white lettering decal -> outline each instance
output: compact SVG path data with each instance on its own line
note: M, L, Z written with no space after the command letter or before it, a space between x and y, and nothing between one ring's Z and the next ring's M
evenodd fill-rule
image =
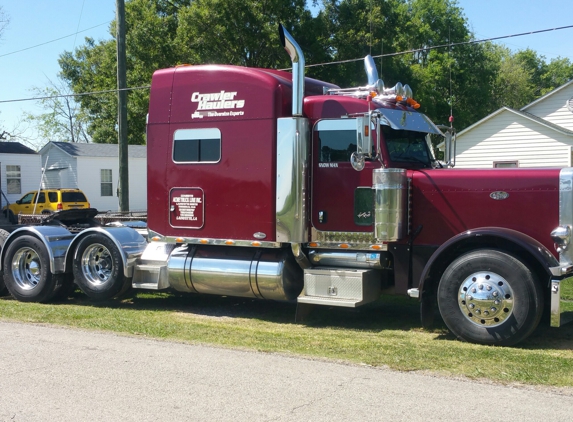
M237 92L227 92L223 90L215 93L207 93L193 92L191 96L191 103L198 103L197 109L191 116L193 119L206 117L233 116L240 116L244 115L244 111L231 112L227 111L223 112L201 112L207 110L240 109L245 107L245 100L236 99Z
M338 163L334 162L335 163L318 163L319 167L322 168L338 168Z

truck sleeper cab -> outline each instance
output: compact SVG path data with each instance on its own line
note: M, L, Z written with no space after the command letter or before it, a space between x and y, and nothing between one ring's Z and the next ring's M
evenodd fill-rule
M460 339L481 344L512 345L526 338L537 326L544 311L550 312L552 326L559 326L573 315L573 252L570 247L573 222L573 169L519 169L453 170L452 147L455 143L454 129L437 126L421 113L408 85L385 88L370 57L365 58L367 86L346 89L304 77L304 55L294 40L281 26L281 40L293 63L293 72L212 65L159 70L153 75L147 131L148 157L148 245L123 232L91 228L73 238L46 231L36 236L53 255L44 258L37 241L12 234L2 255L4 272L25 267L23 286L31 292L36 289L34 282L49 264L52 275L71 274L89 283L81 289L96 299L118 296L127 284L108 283L120 267L133 288L157 290L172 288L179 291L297 302L299 309L317 305L356 307L377 300L382 292L418 298L423 325L428 325L436 307L449 329ZM429 137L444 136L447 154L443 163L434 158ZM50 300L50 296L22 296L21 300ZM61 283L56 280L50 290L56 291Z

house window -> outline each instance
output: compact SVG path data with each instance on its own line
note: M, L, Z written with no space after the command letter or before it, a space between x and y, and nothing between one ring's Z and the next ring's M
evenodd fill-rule
M19 165L7 165L6 168L7 190L7 194L21 194L21 170Z
M113 196L112 181L112 170L110 169L101 169L101 196Z
M518 165L518 161L496 161L493 163L493 167L496 168L515 168L519 167Z

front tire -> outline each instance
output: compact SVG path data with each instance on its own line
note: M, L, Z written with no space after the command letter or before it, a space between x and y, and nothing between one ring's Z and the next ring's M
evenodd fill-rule
M496 250L484 249L471 252L459 257L451 263L443 274L438 287L438 305L442 318L452 333L462 340L482 344L510 346L517 343L531 334L539 323L543 309L543 294L536 276L522 261L507 253Z
M25 302L47 302L51 300L61 287L60 279L51 273L49 255L44 244L38 239L32 236L22 236L13 241L8 247L5 257L4 264L4 281L9 292L15 299Z
M98 300L105 300L120 296L130 287L131 280L125 277L123 273L123 262L121 254L114 242L105 235L99 233L95 233L86 236L79 243L74 255L73 270L75 281L79 287L88 297Z

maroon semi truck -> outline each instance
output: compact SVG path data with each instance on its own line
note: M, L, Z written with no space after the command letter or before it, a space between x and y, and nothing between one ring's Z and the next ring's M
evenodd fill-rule
M457 338L482 344L511 345L523 340L535 329L544 313L549 313L551 326L560 326L571 314L573 253L569 246L573 221L573 169L452 169L452 129L437 126L421 113L408 85L385 88L370 57L365 59L367 85L348 89L305 77L303 51L281 26L281 39L293 63L292 72L221 65L184 66L156 71L152 79L147 129L148 185L148 243L126 228L88 227L55 248L55 233L44 234L44 229L24 228L11 233L2 252L4 276L10 293L22 300L49 300L63 282L55 281L43 297L30 293L44 285L40 270L26 265L22 249L36 251L35 267L46 266L35 247L50 251L50 277L57 281L73 273L75 282L89 297L112 298L128 287L156 290L172 288L178 291L297 302L300 311L315 305L355 307L377 300L383 292L419 298L423 325L429 324L434 307ZM447 156L441 161L434 159L430 136L443 136ZM36 284L25 280L33 268ZM17 244L23 236L29 239L24 246Z

